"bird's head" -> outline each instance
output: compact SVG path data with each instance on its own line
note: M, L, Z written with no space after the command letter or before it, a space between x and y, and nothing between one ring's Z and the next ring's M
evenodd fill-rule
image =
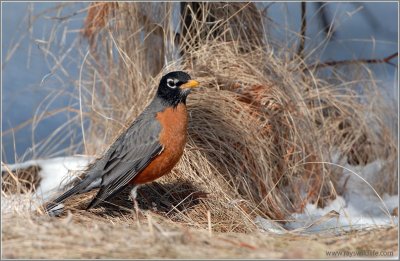
M163 101L169 105L175 106L182 102L185 103L188 95L191 91L191 89L199 86L199 82L191 79L190 75L184 72L180 71L175 71L167 74L162 77L157 91L157 96L163 100Z

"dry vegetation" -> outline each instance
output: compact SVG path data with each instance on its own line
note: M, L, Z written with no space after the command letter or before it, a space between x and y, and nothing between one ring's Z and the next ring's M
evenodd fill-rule
M201 82L202 88L192 93L188 100L190 116L189 139L183 158L170 175L139 190L141 213L134 212L125 192L110 203L106 203L90 212L82 211L92 193L75 197L67 202L67 212L58 220L44 215L20 213L3 216L3 257L33 258L225 258L229 257L258 258L272 257L301 258L326 258L325 250L352 250L369 247L368 241L377 249L394 250L397 246L397 227L342 235L301 235L295 234L275 235L259 233L253 219L258 215L284 224L292 212L301 212L307 202L315 203L322 207L344 189L338 183L343 169L330 164L333 155L339 155L340 161L356 165L364 165L379 158L386 162L379 183L372 184L378 193L397 194L397 141L389 123L397 116L389 113L394 110L383 102L377 83L366 65L351 65L346 68L351 74L343 73L343 67L330 69L329 77L306 65L316 62L317 49L303 61L292 49L280 46L268 39L268 21L254 4L227 3L186 4L182 19L180 34L175 33L172 3L93 3L87 11L82 37L87 39L90 47L87 53L82 45L81 74L77 87L82 108L75 119L77 124L88 119L90 124L85 128L84 143L85 153L98 156L142 110L153 96L159 79L167 71L178 69L189 72L193 78ZM178 52L181 58L173 63L167 61L176 60Z
M54 220L54 218L19 215L3 217L3 240L2 253L5 258L46 258L56 259L69 258L73 259L86 258L145 258L150 259L173 258L194 259L207 258L211 259L224 258L290 258L294 259L305 258L328 258L326 252L338 250L347 251L356 251L362 249L371 249L393 251L393 256L398 255L397 248L397 228L381 229L336 235L327 234L313 235L285 234L281 235L256 232L248 234L230 232L210 234L208 230L188 228L149 212L140 222L131 216L116 216L104 219L96 215L86 216L71 215L65 218Z

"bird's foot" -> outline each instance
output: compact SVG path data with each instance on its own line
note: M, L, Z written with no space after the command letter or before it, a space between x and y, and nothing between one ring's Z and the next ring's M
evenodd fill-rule
M133 205L137 218L139 216L139 212L140 212L137 200L135 198L133 201Z
M132 188L130 192L129 199L133 201L136 201L137 195L137 191L138 187L136 186Z
M139 218L141 216L143 216L143 214L139 208L137 198L137 192L138 186L135 186L130 192L130 197L129 195L130 200L134 201L133 202L133 205L135 213L136 213L136 217Z

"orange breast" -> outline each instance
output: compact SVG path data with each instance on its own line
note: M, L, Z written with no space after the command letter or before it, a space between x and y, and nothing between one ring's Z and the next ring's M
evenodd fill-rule
M187 132L188 120L186 107L184 104L180 104L175 108L170 107L158 113L156 117L162 127L159 137L160 143L163 145L164 149L161 154L156 157L151 163L134 178L131 183L136 184L141 184L150 182L170 172L180 159L183 153L187 138Z

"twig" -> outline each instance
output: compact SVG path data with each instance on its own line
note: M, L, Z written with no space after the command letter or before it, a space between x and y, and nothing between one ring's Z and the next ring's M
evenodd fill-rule
M209 237L212 237L212 231L211 218L211 214L209 210L207 212L208 228L209 233Z
M333 61L329 61L322 63L317 63L310 66L308 68L319 69L331 66L345 65L354 64L364 63L373 64L385 63L389 64L393 66L397 66L389 61L398 56L398 52L395 53L382 59L359 59L345 60Z
M300 38L300 42L297 54L302 59L304 58L303 51L304 51L305 43L306 25L307 27L306 18L306 3L307 2L303 1L301 3L301 23Z
M317 10L321 10L317 13L319 13L319 17L322 23L322 26L324 31L328 38L334 38L335 36L335 30L333 27L333 21L329 21L328 14L327 16L327 11L326 7L327 3L321 2L315 2Z
M78 92L79 90L79 103L80 117L81 125L82 137L84 148L85 153L86 155L88 151L87 149L85 136L85 132L83 116L82 94L82 77L84 64L90 52L88 49L84 57L80 68L79 79Z

